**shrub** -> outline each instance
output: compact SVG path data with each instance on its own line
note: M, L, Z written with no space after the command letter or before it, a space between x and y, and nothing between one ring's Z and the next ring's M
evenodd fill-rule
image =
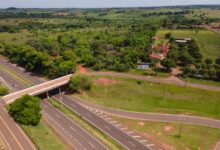
M77 76L73 76L70 78L70 82L69 85L71 91L74 92L86 91L91 89L91 82L88 76L84 75L75 75Z
M2 86L0 86L0 96L3 96L8 94L9 92L9 91L6 87Z
M40 104L40 100L39 98L27 95L25 95L20 98L19 98L14 102L11 104L10 105L9 112L16 122L21 123L19 124L32 125L37 125L39 122L41 118L40 109L41 111Z

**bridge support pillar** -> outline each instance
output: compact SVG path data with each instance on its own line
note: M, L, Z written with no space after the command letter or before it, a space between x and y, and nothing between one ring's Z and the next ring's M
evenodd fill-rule
M47 99L51 98L49 96L49 92L46 92L47 96Z

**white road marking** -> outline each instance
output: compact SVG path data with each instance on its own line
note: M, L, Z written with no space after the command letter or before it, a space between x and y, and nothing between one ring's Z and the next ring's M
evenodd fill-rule
M133 138L140 138L142 136L133 136Z
M136 147L136 145L129 141L127 142L132 145L134 147Z
M76 130L72 127L70 125L70 129L74 131L75 133Z
M94 148L95 148L95 144L94 146L90 141L89 144Z
M154 144L147 144L146 146L151 147L149 146L154 146Z
M112 129L107 126L104 127L107 128L109 130L110 130Z
M133 134L135 132L126 132L129 134Z
M147 142L149 140L140 140L141 143Z

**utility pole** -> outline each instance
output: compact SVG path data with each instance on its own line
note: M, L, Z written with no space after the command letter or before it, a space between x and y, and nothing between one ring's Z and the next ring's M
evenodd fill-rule
M179 139L181 136L182 129L182 125L183 119L181 117L180 122L179 130L178 137Z
M62 109L61 107L62 111L64 107L63 106L62 97L61 92L61 88L59 88L59 97Z
M165 96L166 88L166 84L164 84L163 95L162 99L164 100Z

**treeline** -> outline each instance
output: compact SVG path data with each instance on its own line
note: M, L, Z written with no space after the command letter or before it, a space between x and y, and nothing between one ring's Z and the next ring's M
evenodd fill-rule
M183 29L194 28L198 26L208 22L208 19L206 18L199 18L201 19L193 18L188 18L182 15L174 15L176 16L172 16L166 17L166 18L162 20L162 27L165 28L176 28Z
M64 51L62 55L55 57L53 57L44 52L38 50L33 47L26 45L4 45L1 51L1 54L8 57L11 61L16 63L22 66L28 70L40 74L53 78L65 75L71 73L73 73L76 69L76 61L75 57L71 57L72 53L71 51Z
M189 14L194 12L190 10L183 10L181 11L171 11L161 12L163 11L159 12L145 13L140 16L145 17L150 17L153 16L151 17L160 16L165 16L180 15L184 15Z

